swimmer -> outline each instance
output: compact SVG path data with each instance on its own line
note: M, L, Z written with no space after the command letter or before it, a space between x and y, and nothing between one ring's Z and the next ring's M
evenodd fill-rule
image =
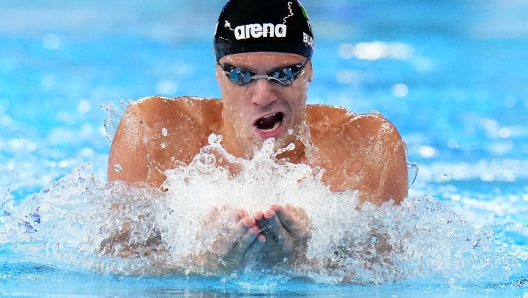
M251 159L266 139L274 138L276 151L294 143L294 150L284 150L277 158L324 169L322 180L332 192L358 191L360 200L380 205L392 199L397 205L406 197L408 184L405 145L396 128L379 113L360 115L339 107L323 105L307 105L307 92L314 75L311 59L315 48L315 42L307 13L297 0L231 0L224 7L219 17L215 32L213 49L216 56L216 76L222 95L222 99L204 99L192 97L179 97L172 99L155 96L143 99L129 106L120 123L112 143L108 165L108 179L159 188L165 179L164 171L176 167L178 163L189 164L202 147L208 145L208 138L212 133L223 136L221 143L228 153L238 158ZM217 241L211 251L231 269L252 262L280 263L286 258L292 263L303 262L310 235L308 217L300 207L288 205L274 205L253 215L241 209L234 217L237 223L229 235ZM120 172L113 168L117 163L121 166Z

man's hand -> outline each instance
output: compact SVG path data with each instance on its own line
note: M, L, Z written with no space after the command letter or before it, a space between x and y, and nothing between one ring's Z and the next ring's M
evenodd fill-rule
M250 218L245 210L239 210L237 217L237 222L234 228L230 231L228 235L215 241L213 245L213 253L218 257L219 267L229 271L235 270L240 267L246 266L255 261L266 241L266 239L263 235L259 235L260 230L254 219Z
M303 209L294 207L288 204L284 207L277 205L272 205L270 209L263 213L258 211L255 216L256 221L261 230L261 232L266 238L266 248L260 256L271 265L284 263L295 264L306 260L307 243L311 236L307 222L308 217Z

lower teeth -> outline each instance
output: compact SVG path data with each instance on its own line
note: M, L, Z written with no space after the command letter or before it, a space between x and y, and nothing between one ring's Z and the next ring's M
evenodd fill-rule
M278 128L280 124L280 122L276 122L272 128L268 129L261 129L261 131L263 131L267 132L272 131Z

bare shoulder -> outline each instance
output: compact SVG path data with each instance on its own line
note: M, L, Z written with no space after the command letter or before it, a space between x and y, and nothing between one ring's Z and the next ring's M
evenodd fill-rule
M358 115L351 119L343 125L352 131L357 131L360 137L369 138L376 138L384 143L398 143L402 141L402 139L398 131L395 126L380 113L376 112L372 112L367 114Z
M378 137L386 141L393 141L397 142L401 141L401 137L398 131L392 123L388 120L379 112L372 112L368 114L358 114L341 107L324 105L311 105L307 107L307 120L313 132L317 134L333 132L336 137L340 137L340 142L344 142L348 140L358 141L360 139Z
M208 135L220 129L222 104L220 100L190 97L167 98L156 96L141 99L130 104L120 122L111 147L108 166L108 179L126 181L131 183L144 182L152 186L158 186L165 179L163 172L167 169L174 167L174 160L188 162L206 143ZM116 166L119 170L115 170Z
M307 120L311 125L320 126L338 125L343 123L354 117L356 114L347 110L347 109L338 106L334 106L319 104L312 105L307 105Z
M334 191L355 190L360 190L362 199L379 204L390 199L400 202L406 196L407 178L405 144L395 126L380 113L359 114L351 112L343 108L321 105L309 106L307 113L307 120L309 124L313 143L318 148L317 155L317 164L321 165L326 169L328 174L326 178Z
M141 118L152 123L156 123L170 121L179 121L178 116L184 116L191 120L198 125L215 125L221 118L221 114L222 102L217 99L213 99L187 96L183 97L168 98L157 96L151 97L143 98L134 103L133 102L127 110L127 113L132 113Z
M206 133L218 130L221 123L221 114L222 104L220 100L194 97L184 97L168 98L157 96L153 96L140 99L130 104L124 114L117 129L113 145L117 142L126 142L130 144L141 140L145 137L149 138L151 142L161 137L165 137L169 134L174 135L181 135L181 133L200 132Z

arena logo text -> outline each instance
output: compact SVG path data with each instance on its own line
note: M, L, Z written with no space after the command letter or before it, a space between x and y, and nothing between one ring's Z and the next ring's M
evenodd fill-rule
M283 24L279 24L275 25L271 23L265 23L263 24L254 24L242 25L238 26L234 29L235 37L238 40L251 38L272 37L277 37L279 38L286 37L287 25Z

